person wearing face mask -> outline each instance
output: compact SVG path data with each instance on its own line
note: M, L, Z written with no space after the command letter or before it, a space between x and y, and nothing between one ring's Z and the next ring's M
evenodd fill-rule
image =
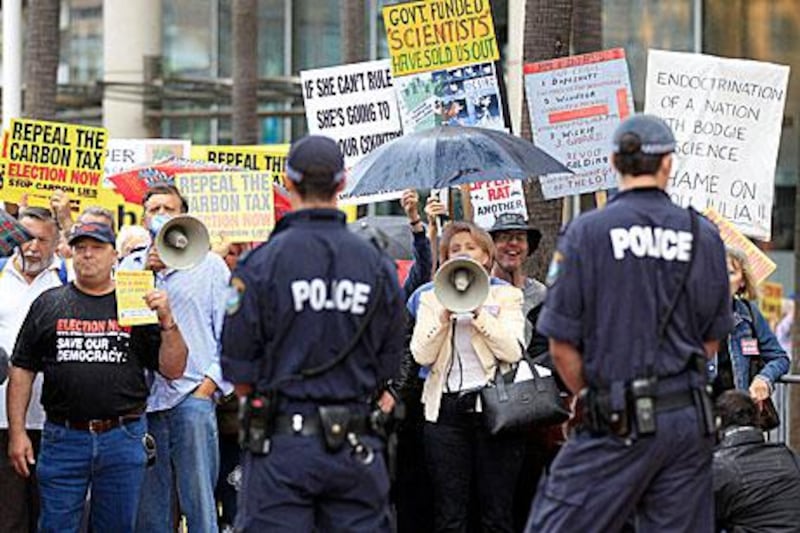
M10 354L24 319L33 301L46 290L63 285L61 263L54 256L59 237L56 221L49 210L37 207L23 209L18 220L33 238L20 246L14 255L7 260L0 271L0 329L0 347ZM0 524L11 531L35 531L38 514L38 493L35 474L27 478L17 475L8 458L8 429L6 411L6 384L0 386L0 495ZM34 382L32 395L25 425L32 442L34 455L38 455L38 449L45 415L40 402L42 379L40 375Z
M182 375L186 364L187 349L181 331L176 327L167 295L164 290L150 290L144 297L144 303L157 315L157 324L130 327L118 323L115 283L110 273L116 263L115 236L110 226L99 223L78 223L72 227L69 240L73 253L76 278L72 283L46 291L33 302L21 328L14 347L8 389L9 457L19 476L29 477L32 464L37 463L42 510L37 530L44 532L78 531L87 494L91 491L90 520L92 531L133 532L136 515L139 488L152 447L146 435L147 425L143 415L148 392L144 368L157 372L166 379L176 379ZM24 427L24 415L29 403L32 383L37 372L44 375L42 401L46 415L41 441L41 453L35 460L30 439Z
M150 270L154 272L156 287L170 292L176 325L185 333L189 353L185 374L176 380L167 380L158 374L154 375L147 407L148 428L156 439L158 462L145 473L137 523L138 531L155 532L174 532L172 513L175 494L190 531L213 532L218 530L214 492L219 470L219 452L217 440L216 400L234 391L232 385L223 381L220 363L220 341L230 274L227 266L221 257L209 251L201 262L194 267L182 270L167 267L154 244L145 249L131 253L120 262L119 270ZM175 186L163 183L151 186L144 195L143 225L153 234L162 217L174 217L188 212L189 205Z
M494 531L512 531L512 506L515 486L522 459L522 441L518 435L506 434L491 436L484 427L479 405L479 393L495 374L498 364L502 371L520 359L524 328L522 309L523 295L519 289L497 278L492 278L489 294L483 304L469 314L453 314L438 299L431 283L422 286L410 297L407 308L416 321L409 347L415 361L427 370L422 396L425 420L423 435L426 460L433 486L435 530L440 531L467 531L470 509L474 505L479 506L482 528ZM443 231L439 253L442 260L465 256L477 261L489 272L493 263L495 249L490 235L470 222L459 221L449 224ZM478 501L469 504L473 480Z

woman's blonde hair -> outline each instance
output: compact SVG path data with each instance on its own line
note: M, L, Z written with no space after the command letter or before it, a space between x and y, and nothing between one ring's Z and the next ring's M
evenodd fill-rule
M487 232L472 222L464 221L453 221L446 225L443 230L439 246L439 252L440 264L449 259L449 246L451 241L456 234L465 232L469 233L473 239L484 251L488 256L488 262L487 269L491 269L494 261L495 247L493 240Z
M733 247L727 246L726 251L727 257L738 267L742 270L742 285L737 291L737 295L748 300L756 300L758 297L758 288L747 257L743 250Z

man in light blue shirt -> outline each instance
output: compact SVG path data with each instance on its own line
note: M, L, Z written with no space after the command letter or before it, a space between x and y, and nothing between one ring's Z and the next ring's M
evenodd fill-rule
M119 270L153 270L157 287L169 292L175 320L184 336L189 352L186 370L182 378L170 381L159 375L154 375L147 407L149 430L157 442L157 457L155 465L148 469L143 486L136 530L151 533L171 533L174 529L172 510L174 506L173 495L177 492L181 512L186 516L189 531L200 532L217 531L217 516L214 495L219 466L215 398L232 391L232 386L223 381L220 366L220 336L225 313L225 297L229 280L229 271L222 258L210 252L197 266L184 270L177 270L165 266L154 244L147 250L133 253L123 260ZM174 216L188 212L188 205L176 187L169 185L155 185L145 195L143 224L149 229L157 215ZM173 490L173 478L177 483L177 491Z

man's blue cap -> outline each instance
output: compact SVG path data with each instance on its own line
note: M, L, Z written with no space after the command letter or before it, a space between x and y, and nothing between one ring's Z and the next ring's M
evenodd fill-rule
M613 136L613 154L633 154L637 151L632 152L624 151L621 146L623 137L627 134L637 137L640 143L639 152L649 155L661 155L674 152L676 145L674 134L668 125L660 118L653 115L639 114L625 119L616 129Z
M310 135L300 139L292 144L286 164L286 173L288 178L296 183L301 182L304 174L326 175L331 176L333 181L338 182L344 179L344 158L336 142L330 138L318 135Z
M89 222L78 224L73 226L70 232L68 243L71 246L78 240L82 238L91 238L100 242L115 245L115 235L112 229L109 225L100 223Z

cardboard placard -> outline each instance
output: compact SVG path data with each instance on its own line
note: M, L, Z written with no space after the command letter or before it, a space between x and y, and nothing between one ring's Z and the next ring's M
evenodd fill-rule
M644 112L662 117L673 129L677 141L668 191L673 201L683 206L691 205L700 211L711 206L746 235L763 240L770 240L775 171L788 83L789 67L763 62L716 57L708 55L649 50Z
M5 168L3 184L0 196L4 201L19 203L22 196L27 194L29 205L49 206L49 198L54 190L60 189L82 203L96 204L102 184L108 134L105 128L63 123L14 118L4 138L1 159Z
M117 305L117 318L120 326L134 326L152 324L157 324L158 320L156 312L148 307L144 300L146 294L154 289L154 276L152 271L132 271L120 270L115 273Z
M524 65L525 90L535 144L563 163L573 174L557 174L540 177L543 195L549 199L613 188L617 186L617 175L611 164L611 139L618 124L633 112L633 100L628 69L623 48L602 51Z
M275 223L275 217L273 187L273 175L269 172L220 172L216 173L198 173L176 174L175 183L189 204L189 212L205 224L212 239L221 239L233 243L260 242L266 241Z

